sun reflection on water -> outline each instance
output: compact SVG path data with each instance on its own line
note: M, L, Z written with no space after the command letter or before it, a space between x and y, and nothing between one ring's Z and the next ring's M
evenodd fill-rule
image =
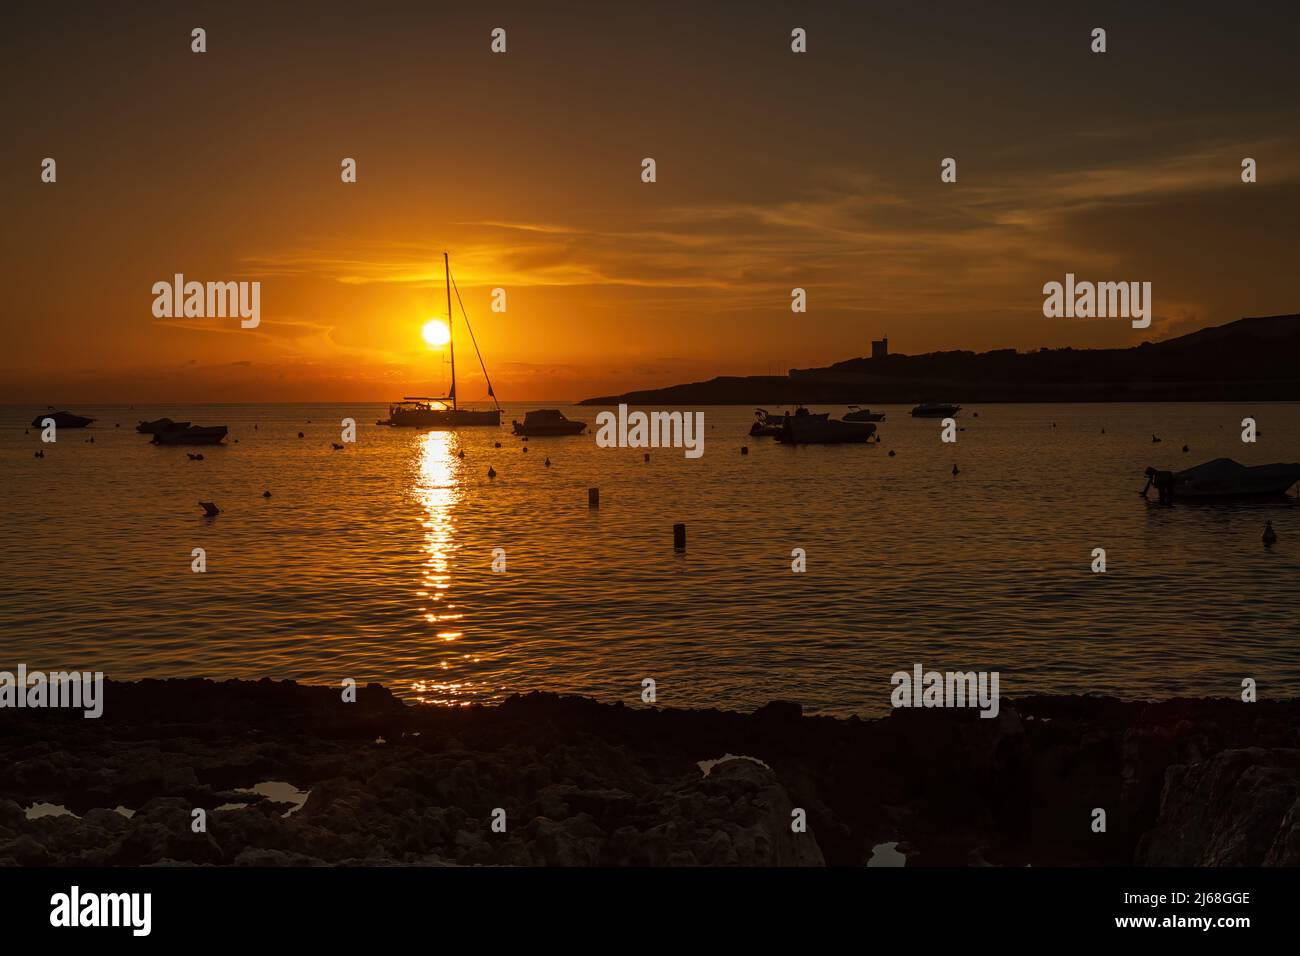
M425 622L436 627L432 638L441 645L463 636L463 631L440 628L441 622L458 621L464 616L447 600L451 583L455 525L455 506L460 495L459 476L460 459L453 453L454 432L432 431L422 437L420 445L419 470L413 494L424 509L422 524L424 535L420 588L414 592L422 600L421 615ZM464 681L445 682L418 680L411 685L421 702L438 704L459 703L459 693L468 687ZM444 671L450 668L445 658L437 665Z

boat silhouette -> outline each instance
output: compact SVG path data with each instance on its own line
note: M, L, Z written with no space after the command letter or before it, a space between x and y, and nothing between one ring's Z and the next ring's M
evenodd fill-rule
M45 419L52 419L57 428L84 428L97 420L92 417L80 416L65 410L51 411L38 415L31 423L32 427L44 427L43 423Z
M1228 458L1219 458L1178 472L1158 470L1150 466L1144 471L1148 483L1140 493L1145 496L1153 484L1158 491L1161 502L1168 503L1178 499L1220 499L1250 497L1270 497L1284 495L1300 478L1300 463L1278 463L1248 467Z
M873 422L851 422L831 420L828 415L808 415L785 416L781 432L774 437L782 444L822 444L863 443L871 441L877 429Z
M587 423L568 419L557 409L541 409L527 412L522 423L516 420L511 421L513 432L517 435L535 437L579 435L586 429Z
M136 429L138 433L154 435L175 428L186 428L192 423L188 421L178 422L174 421L169 418L164 417L153 421L142 421L137 424Z
M786 412L782 415L775 415L762 408L757 408L755 412L755 421L751 427L749 434L753 437L776 437L781 435L786 418L790 418L790 411ZM800 418L813 418L824 420L829 419L829 413L819 413L815 415L809 412L801 403L794 412L794 416Z
M911 409L911 416L916 417L949 417L955 415L961 408L960 404L936 402L923 402Z
M154 434L152 443L161 446L192 445L218 445L226 438L228 431L227 426L201 426L187 424L182 427L173 427Z
M842 421L849 422L869 422L876 423L884 421L886 416L885 413L874 413L869 409L864 408L854 405L849 405L849 412L842 417Z
M390 404L387 425L401 427L447 428L465 426L500 426L501 410L494 393L462 302L457 289L457 298L485 377L488 382L488 394L496 406L493 410L473 410L459 407L457 398L453 316L451 304L452 280L450 273L448 253L444 252L447 305L448 342L451 367L451 377L448 395L440 397L426 396L405 396L401 401Z

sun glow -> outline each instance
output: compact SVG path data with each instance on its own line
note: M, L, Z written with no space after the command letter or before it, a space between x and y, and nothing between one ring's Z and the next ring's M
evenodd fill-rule
M450 340L450 332L446 323L438 319L431 319L422 327L422 335L427 344L431 347L441 347L447 345Z

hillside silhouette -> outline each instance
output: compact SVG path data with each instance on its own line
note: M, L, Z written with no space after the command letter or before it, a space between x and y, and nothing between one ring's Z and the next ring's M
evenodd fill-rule
M823 368L791 369L786 376L719 377L706 381L583 400L584 405L629 404L646 405L912 403L937 399L960 402L1300 401L1300 313L1243 319L1160 342L1119 349L1043 349L1024 353L1009 348L979 353L963 350L849 359Z

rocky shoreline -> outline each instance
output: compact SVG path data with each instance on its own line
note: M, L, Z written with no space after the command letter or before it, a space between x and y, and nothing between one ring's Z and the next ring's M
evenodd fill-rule
M1300 865L1300 700L1243 703L1230 699L1129 702L1093 696L1004 698L997 719L981 719L972 711L900 710L880 720L804 716L798 704L775 701L750 714L603 704L579 697L529 693L490 707L441 708L406 705L377 684L359 689L356 703L343 703L339 689L278 682L183 680L106 682L104 716L92 721L64 711L0 711L0 865L95 865L865 865L879 845L895 843L909 865L1117 865ZM307 793L304 801L278 802L249 788L279 780ZM807 833L791 832L792 809L806 810ZM1106 810L1106 832L1093 832L1093 808ZM191 829L196 807L206 811L206 833ZM491 828L495 808L505 810L505 833ZM41 803L63 808L57 816L32 813Z

